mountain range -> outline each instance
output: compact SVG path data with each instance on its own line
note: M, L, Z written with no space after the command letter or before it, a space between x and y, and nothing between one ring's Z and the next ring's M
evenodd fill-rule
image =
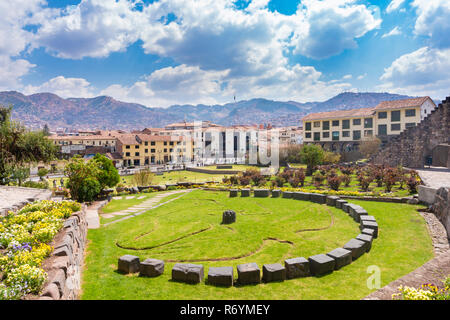
M283 102L264 99L254 99L221 105L174 105L167 108L150 108L140 104L118 101L108 96L101 96L93 98L70 98L64 99L52 93L36 93L28 96L16 91L0 92L0 105L13 107L12 118L33 129L43 128L46 123L52 131L63 127L69 130L108 129L137 130L147 127L161 127L176 122L201 120L208 121L222 125L270 123L274 126L298 126L302 117L309 113L358 108L373 107L382 101L410 98L409 96L387 93L376 93L370 92L360 93L344 92L324 102L311 102L303 103L292 101Z

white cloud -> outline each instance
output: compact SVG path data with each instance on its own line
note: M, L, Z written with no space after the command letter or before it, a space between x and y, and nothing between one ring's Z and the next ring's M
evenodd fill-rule
M395 27L389 32L382 35L382 38L390 37L392 36L401 35L402 33L398 26Z
M304 55L312 58L319 59L327 58L340 53L346 49L353 49L357 47L356 39L365 35L366 33L379 27L381 23L378 7L372 7L368 8L363 5L357 5L351 0L334 0L330 1L304 0L300 6L296 14L297 19L301 22L298 27L294 32L293 41L295 45L294 53Z
M86 97L86 98L94 96L94 89L88 81L84 79L80 78L66 78L62 76L58 76L38 86L33 86L29 85L25 87L24 92L26 94L31 94L43 92L50 92L55 94L64 98L77 97Z
M450 82L450 49L442 49L423 47L411 53L402 56L394 61L390 67L386 68L380 79L385 82L379 88L394 91L400 93L412 95L428 95L437 98L443 98L449 94Z
M404 2L404 0L392 0L386 9L386 12L389 13L390 13L398 9Z
M357 77L357 80L361 80L365 78L366 76L367 78L367 73L365 73Z
M431 1L427 0L414 0L412 6L416 7L418 16L415 26L414 32L418 35L426 36L430 38L432 46L442 48L450 47L450 18L449 20L450 12L450 1L446 0L435 0Z
M22 86L20 82L20 78L28 73L31 68L36 67L26 60L22 59L12 59L7 56L0 56L0 91L9 90L13 89L16 90Z
M350 74L346 74L348 75L345 75L341 78L345 80L352 79L353 76Z
M220 104L232 101L234 94L241 100L261 97L277 100L290 100L309 101L328 98L342 91L351 88L351 85L340 80L325 82L320 80L321 74L312 67L303 67L297 64L291 68L280 67L269 72L263 76L249 76L229 79L227 71L207 71L185 65L174 67L169 67L158 70L146 77L146 81L140 81L129 87L118 85L111 85L99 94L109 95L120 100L140 103L150 107L167 107L174 104Z
M60 11L51 19L45 20L38 32L36 45L45 47L49 52L53 52L57 56L62 58L79 59L86 57L106 57L112 52L123 51L130 45L138 40L138 30L145 21L142 13L133 9L134 4L126 0L82 0L80 4L76 6L70 6L65 9Z

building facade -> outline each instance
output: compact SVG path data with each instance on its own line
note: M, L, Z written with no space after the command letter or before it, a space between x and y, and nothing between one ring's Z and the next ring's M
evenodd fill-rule
M373 108L366 108L326 112L314 113L310 114L303 118L304 143L311 143L318 144L327 149L340 152L345 151L357 150L361 141L365 139L369 139L375 136L379 138L383 143L387 143L391 138L398 135L407 128L415 126L419 123L437 107L429 97L420 97L422 98L407 99L382 102Z

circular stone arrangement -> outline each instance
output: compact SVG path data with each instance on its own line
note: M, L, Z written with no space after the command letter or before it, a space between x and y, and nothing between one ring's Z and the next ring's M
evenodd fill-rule
M269 197L270 193L275 198L280 196L291 199L309 201L320 204L324 204L341 209L350 215L355 221L359 223L361 232L357 237L350 240L341 248L337 248L327 253L314 255L308 258L300 257L285 260L283 264L264 264L262 269L262 281L271 282L310 276L320 276L338 270L354 261L371 249L373 239L378 237L378 225L374 217L369 215L365 209L358 205L352 204L336 196L328 196L316 193L294 192L282 192L278 190L259 189L254 191L254 197ZM139 272L141 276L148 276L153 277L161 275L164 270L164 261L149 258L140 263L138 256L126 255L119 258L118 265L118 271L125 274ZM202 264L178 263L172 267L172 280L187 283L201 283L204 278L204 268ZM237 281L238 285L255 284L261 283L261 271L257 263L245 263L237 266L238 277ZM221 286L232 286L234 282L233 267L209 267L207 284ZM249 197L250 189L243 189L240 197ZM237 197L237 190L233 189L230 193L230 197Z

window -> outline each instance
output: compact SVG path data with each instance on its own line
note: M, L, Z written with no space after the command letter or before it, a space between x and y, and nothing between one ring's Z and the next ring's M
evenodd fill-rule
M416 124L414 123L406 123L405 126L405 128L415 127Z
M333 133L332 131L332 140L334 141L338 141L339 139L339 133L338 131L334 131Z
M372 128L373 126L373 119L371 118L365 118L364 121L364 128Z
M350 120L343 120L342 123L342 128L345 129L349 129L350 127Z
M332 126L335 127L339 126L339 120L333 120L332 122Z
M391 120L392 122L396 122L400 121L400 111L391 111Z
M387 125L378 125L378 135L384 136L387 135Z
M316 121L315 123L314 121L314 126L315 128L320 127L320 121Z
M165 153L167 153L167 149L165 147L164 152Z
M139 152L135 152L135 156L139 156L140 155Z
M126 149L130 149L130 145L126 145Z
M145 153L148 153L148 149L145 149Z
M151 153L155 153L156 152L155 149L151 149Z
M361 125L361 119L353 119L353 124L354 126Z
M311 131L311 122L306 122L305 125L305 131Z
M167 146L167 141L164 141L164 146Z
M329 138L330 134L329 136L329 132L323 132L322 136L324 137L322 138Z
M378 119L387 119L387 112L379 112L378 115Z
M415 117L416 113L416 110L414 109L409 109L405 110L405 116L408 117Z
M148 142L146 140L145 145L146 146L148 146Z
M367 137L369 137L373 135L373 131L371 130L365 130L364 132L364 136Z
M151 146L155 146L155 141L151 141Z
M329 130L330 125L329 121L323 121L323 122L322 126L323 130Z
M310 139L311 138L311 134L312 133L308 132L306 133L305 134L305 138Z
M350 131L343 131L342 133L342 137L350 137Z
M391 131L400 131L401 127L400 128L400 124L391 124Z
M353 140L360 140L361 138L361 131L359 130L355 130L357 131L353 131Z
M129 157L130 156L130 152L126 152L126 156Z
M315 132L314 135L314 141L320 141L320 132Z
M171 146L175 145L174 144L174 142L172 141L168 144Z

